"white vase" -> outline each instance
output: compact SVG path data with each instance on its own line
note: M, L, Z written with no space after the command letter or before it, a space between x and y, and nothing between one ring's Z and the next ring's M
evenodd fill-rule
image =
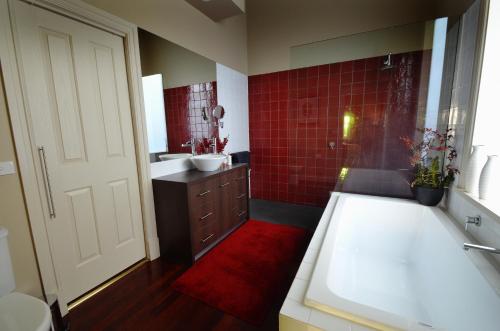
M500 161L497 155L489 155L486 163L482 171L480 176L479 187L479 199L489 200L496 199L500 198L500 188L498 180L494 180L494 176L498 176L500 171Z
M474 145L467 166L465 176L465 190L475 197L479 196L479 183L481 172L485 165L488 159L486 154L484 145Z

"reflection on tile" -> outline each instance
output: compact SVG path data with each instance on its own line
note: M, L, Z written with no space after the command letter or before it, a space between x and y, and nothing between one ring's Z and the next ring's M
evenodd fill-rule
M188 141L192 137L196 139L200 139L205 137L209 138L219 132L212 127L210 118L213 109L217 104L217 94L216 81L166 89L165 88L164 93L165 108L167 125L168 153L180 153L191 152L190 148L182 148L181 145ZM208 117L208 121L203 118L203 108L205 108L205 113Z

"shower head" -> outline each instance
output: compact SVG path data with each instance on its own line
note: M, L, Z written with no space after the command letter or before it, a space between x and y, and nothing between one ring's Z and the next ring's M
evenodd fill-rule
M391 69L395 67L396 66L392 64L392 53L389 53L387 56L386 60L383 62L383 66L382 66L381 70L386 70Z

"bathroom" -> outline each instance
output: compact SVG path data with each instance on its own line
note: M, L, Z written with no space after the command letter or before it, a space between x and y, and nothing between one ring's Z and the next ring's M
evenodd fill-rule
M383 330L499 330L500 320L500 191L493 171L500 170L493 96L498 89L497 69L500 6L496 0L388 1L183 0L138 2L130 0L0 0L0 330Z

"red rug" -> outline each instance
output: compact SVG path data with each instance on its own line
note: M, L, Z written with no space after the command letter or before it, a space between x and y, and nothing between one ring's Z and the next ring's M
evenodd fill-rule
M280 293L287 290L294 275L307 245L309 234L306 230L297 227L274 224L262 221L250 220L198 261L172 284L173 288L243 320L257 325L261 324Z

